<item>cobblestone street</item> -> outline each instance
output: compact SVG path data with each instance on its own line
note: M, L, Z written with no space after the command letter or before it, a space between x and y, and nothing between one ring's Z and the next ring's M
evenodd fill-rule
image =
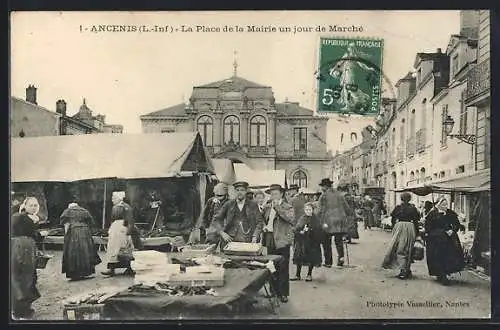
M360 318L483 318L490 316L490 282L476 276L468 271L453 275L453 286L443 287L428 275L425 261L416 262L412 267L414 278L405 282L395 278L396 273L381 269L380 264L386 247L392 234L375 228L371 231L360 230L360 239L349 245L350 266L342 268L326 268L316 269L313 274L313 282L291 282L291 297L288 303L280 305L275 316L271 313L264 298L255 312L251 314L250 318L329 318L333 319ZM62 299L89 290L109 285L129 285L134 281L130 278L118 276L112 279L103 277L99 272L105 269L103 264L98 266L98 273L95 278L79 282L68 282L60 272L61 251L53 251L54 257L44 270L39 270L39 287L42 297L34 304L37 319L62 319L63 311ZM392 307L380 307L375 305L393 303ZM291 275L295 270L295 266L291 265ZM433 307L423 307L418 305L433 305ZM409 308L408 303L417 304ZM456 306L447 306L447 302Z

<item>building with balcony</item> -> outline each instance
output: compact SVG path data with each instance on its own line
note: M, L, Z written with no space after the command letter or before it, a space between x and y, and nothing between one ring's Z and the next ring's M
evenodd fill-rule
M223 80L194 87L188 104L180 104L151 112L140 117L143 133L162 132L176 132L199 131L212 158L228 158L234 162L243 163L254 169L285 169L288 184L295 183L302 187L316 187L321 178L330 176L330 166L331 154L327 151L326 136L327 118L314 115L314 111L303 107L295 102L276 103L271 87L252 82L237 76L236 69L233 76Z
M72 116L67 115L67 106L65 100L58 100L56 103L56 111L54 112L37 104L37 88L30 84L26 89L26 99L11 96L11 108L10 129L12 137L28 137L83 134L110 133L123 133L123 125L109 125L105 124L105 116L101 115L93 116L92 111L88 108L84 99L82 105L77 113Z

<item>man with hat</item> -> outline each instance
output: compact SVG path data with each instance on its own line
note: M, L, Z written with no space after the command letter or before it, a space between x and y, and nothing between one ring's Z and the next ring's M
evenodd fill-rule
M295 197L295 196L299 194L299 186L296 184L291 184L288 188L285 193L285 198L288 202L289 201Z
M287 302L290 291L289 286L290 248L293 241L293 230L296 222L295 219L293 206L283 200L285 190L280 184L274 184L265 192L271 196L271 202L266 205L264 213L263 244L267 249L268 254L280 255L284 258L276 267L277 272L275 280L273 282L272 288L280 298L282 302Z
M329 179L325 178L319 184L323 192L319 200L319 219L325 232L325 236L322 243L325 259L325 267L331 267L333 263L331 239L333 235L338 257L337 266L343 266L344 262L344 253L343 238L349 230L348 216L353 216L353 211L349 206L343 195L332 187L333 182Z
M263 222L263 218L256 203L246 198L249 186L247 182L237 182L233 184L237 197L233 200L228 200L217 212L207 233L207 241L212 242L217 242L221 240L225 243L233 241L251 243L257 243L261 234Z
M295 218L296 222L303 214L304 216L304 206L307 201L307 198L299 188L297 184L291 184L288 191L290 196L287 200L289 204L293 206Z
M224 203L228 201L228 186L224 183L220 182L213 188L214 196L210 197L206 203L203 211L198 223L195 227L195 229L200 229L201 242L205 243L206 235L206 231L210 226L217 212Z

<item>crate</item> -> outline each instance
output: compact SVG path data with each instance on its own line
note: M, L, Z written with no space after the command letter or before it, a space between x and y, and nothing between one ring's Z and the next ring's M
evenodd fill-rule
M74 305L70 304L64 306L63 315L63 319L72 321L87 320L105 320L104 313L104 304L84 304Z
M224 253L228 255L245 256L261 256L263 253L263 246L259 243L251 243L233 242L229 242L223 250Z
M196 266L192 267L189 267L185 270L189 271L186 273L182 273L172 274L167 282L167 284L174 286L178 285L181 286L197 287L201 286L216 287L220 287L224 286L224 269L222 268L210 267L209 272L196 272L196 269L204 270L207 268L203 266Z

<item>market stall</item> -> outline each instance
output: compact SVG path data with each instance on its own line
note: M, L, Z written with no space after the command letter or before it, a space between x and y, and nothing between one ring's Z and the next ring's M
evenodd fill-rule
M247 165L238 163L239 164L234 164L234 168L236 175L236 181L244 181L248 182L251 188L266 188L273 184L279 184L286 187L286 175L285 170L255 170L248 167Z
M23 185L32 184L49 186L46 192L60 191L59 196L65 196L66 200L62 199L56 214L49 214L57 225L59 214L68 205L68 196L78 196L82 206L88 208L102 228L109 226L109 217L111 209L111 194L114 189L126 190L129 202L136 212L136 217L140 218L138 211L145 196L152 190L158 192L159 198L164 200L160 207L163 216L165 229L160 234L161 228L146 228L146 232L157 241L161 240L158 236L178 236L188 232L200 212L201 206L205 201L208 178L215 173L212 162L205 153L201 138L198 133L174 133L170 134L110 134L23 138L12 138L11 174L14 189L22 189ZM37 162L25 162L36 150L47 150L37 156ZM150 237L145 240L145 245L149 244ZM158 229L153 234L151 229Z
M276 299L272 296L269 283L275 272L275 265L283 260L281 256L256 254L251 256L226 252L215 252L211 249L197 251L195 247L186 247L187 250L177 253L162 253L154 251L142 251L134 253L133 266L137 273L132 286L113 289L105 288L100 292L83 293L77 297L70 297L65 304L64 319L90 319L88 310L97 315L97 319L135 320L172 319L196 317L210 318L245 313L260 289L264 288L268 295L268 303L274 313L277 306Z
M419 196L424 196L431 195L432 201L436 201L434 194L449 194L451 201L455 201L457 196L466 196L471 206L464 222L467 224L466 229L473 228L460 234L460 239L464 249L466 259L472 265L479 265L484 268L489 268L490 259L490 219L491 221L490 208L491 174L489 169L475 172L471 175L433 182L397 190L394 192L402 192L407 191L415 194ZM456 203L452 203L452 210Z

